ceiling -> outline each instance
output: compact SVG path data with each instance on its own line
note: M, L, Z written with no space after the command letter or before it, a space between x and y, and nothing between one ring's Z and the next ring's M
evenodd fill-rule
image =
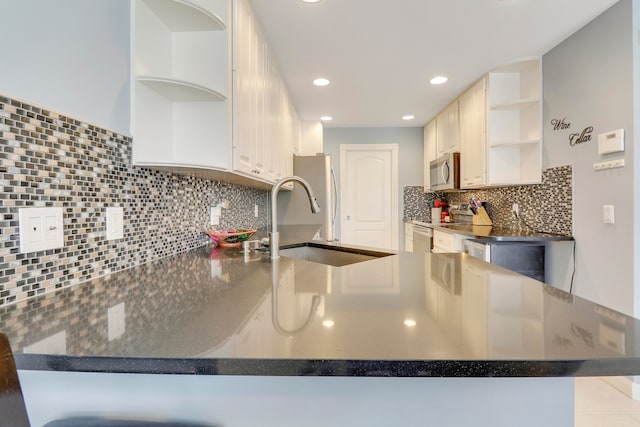
M250 0L264 36L271 48L301 120L317 121L321 116L332 115L333 121L324 123L326 127L371 127L422 126L475 81L494 67L525 57L542 55L615 3L618 0L321 0L313 5L297 0ZM446 75L450 81L440 86L429 85L429 80L437 75ZM328 87L315 87L311 81L318 77L326 77L332 82ZM415 120L404 121L401 117L408 114L415 115Z

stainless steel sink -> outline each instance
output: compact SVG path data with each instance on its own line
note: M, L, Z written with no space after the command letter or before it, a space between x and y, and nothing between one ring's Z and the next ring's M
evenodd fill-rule
M310 242L297 245L284 247L280 249L280 255L282 256L304 260L317 263L339 267L392 255L394 253L381 252L361 249L341 247Z

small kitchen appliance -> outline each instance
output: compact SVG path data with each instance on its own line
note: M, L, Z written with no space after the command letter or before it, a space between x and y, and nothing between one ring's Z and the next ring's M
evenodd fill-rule
M457 152L453 153L449 153L430 162L430 177L431 189L434 191L439 191L456 189L460 189L460 153Z

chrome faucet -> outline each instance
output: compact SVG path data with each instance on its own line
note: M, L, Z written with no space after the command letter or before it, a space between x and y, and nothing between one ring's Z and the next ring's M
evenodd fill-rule
M290 176L282 179L275 184L271 191L271 230L269 238L270 252L270 259L279 259L279 233L277 230L277 196L281 187L288 182L298 182L302 184L307 193L310 203L311 210L314 214L320 212L320 207L314 195L313 190L307 181L297 176Z

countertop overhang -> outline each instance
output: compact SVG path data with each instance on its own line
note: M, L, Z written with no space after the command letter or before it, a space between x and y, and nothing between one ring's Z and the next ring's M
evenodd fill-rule
M515 228L506 228L487 225L478 225L459 223L435 223L427 224L423 222L417 222L421 225L424 225L435 230L439 230L444 232L460 234L476 240L486 241L487 243L496 242L538 242L569 241L574 240L573 237L559 234L548 233L530 229L525 227Z
M273 262L263 253L244 254L238 249L220 249L207 246L0 309L0 329L10 337L19 369L87 372L204 375L433 377L543 377L640 375L640 321L518 274L462 254L417 254L404 252L339 268L285 257Z

